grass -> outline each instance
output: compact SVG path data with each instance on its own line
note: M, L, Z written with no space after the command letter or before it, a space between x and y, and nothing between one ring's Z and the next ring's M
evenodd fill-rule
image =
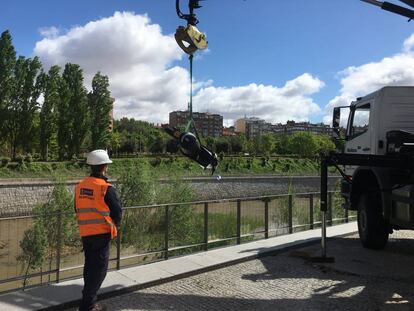
M224 176L239 175L263 175L267 174L280 175L311 175L318 174L319 170L319 164L317 160L282 157L252 157L233 156L229 157L225 157L220 161L217 173ZM66 162L33 162L20 164L12 162L0 168L0 178L8 179L19 178L39 178L54 179L57 177L62 177L66 179L74 179L83 177L88 174L89 170L87 165L82 161L68 161ZM195 162L184 157L171 155L172 156L160 156L114 159L109 168L109 177L118 178L124 171L141 163L147 163L160 176L168 177L178 172L182 175L187 176L204 176L209 175L210 171L205 171Z

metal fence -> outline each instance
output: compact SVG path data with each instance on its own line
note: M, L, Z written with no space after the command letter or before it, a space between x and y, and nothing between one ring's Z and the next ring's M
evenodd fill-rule
M319 193L299 193L301 194L280 195L159 205L125 207L122 225L116 241L112 242L111 248L110 269L119 269L130 266L157 261L221 246L238 244L246 242L320 227ZM0 218L0 293L24 287L48 283L81 276L83 267L83 254L74 213L53 214ZM329 192L328 197L327 225L350 221L356 217L354 213L350 214L341 208L342 200L337 192ZM42 244L34 238L39 232L47 237L48 241ZM39 251L37 242L42 247Z

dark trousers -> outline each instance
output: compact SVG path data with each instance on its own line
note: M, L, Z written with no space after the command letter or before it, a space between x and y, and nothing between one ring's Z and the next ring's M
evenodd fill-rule
M101 234L103 235L98 235L83 237L82 240L85 258L84 271L83 269L84 287L82 293L82 299L79 310L82 311L90 311L97 300L97 293L106 276L108 266L110 242L111 241L110 234Z

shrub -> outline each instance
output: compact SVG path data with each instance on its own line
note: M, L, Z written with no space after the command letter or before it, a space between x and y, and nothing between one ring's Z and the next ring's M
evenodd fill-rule
M267 165L268 161L268 157L261 157L261 166L264 167Z
M16 162L20 165L23 165L24 163L24 161L25 157L21 155L16 156L16 160L15 158Z
M33 156L33 160L35 161L39 161L41 159L41 155L38 153L34 153Z
M24 232L24 236L20 244L23 253L16 258L25 265L25 277L23 283L24 288L27 282L27 276L31 270L40 268L47 258L50 266L54 258L60 240L67 251L70 246L78 246L80 239L74 214L73 207L73 195L67 190L66 185L62 182L56 182L51 195L46 203L36 206L33 211L36 216L32 227ZM61 237L57 236L60 231ZM60 226L61 230L57 230Z
M0 163L1 167L6 167L10 161L11 159L7 157L4 157L0 158Z
M29 153L24 157L24 161L27 163L31 163L33 162L33 158L31 154Z
M27 283L27 277L31 269L32 270L38 268L43 264L44 257L46 250L46 245L47 241L44 233L44 229L42 226L35 223L33 227L25 231L23 238L20 242L20 247L22 250L22 254L17 257L18 261L26 265L26 267L23 266L24 272L23 287L25 287Z
M193 191L188 183L183 182L178 177L174 178L168 183L164 183L160 182L158 177L147 163L135 163L131 168L123 172L119 180L119 193L123 206L127 206L148 205L166 203L179 203L194 200ZM124 214L121 229L122 244L126 246L132 246L138 249L155 249L161 247L163 242L163 233L165 229L165 208L136 208L127 210ZM170 238L173 240L179 240L179 243L187 243L195 239L195 213L192 208L188 206L177 205L169 209L169 218L171 222L170 229Z
M150 164L154 167L160 166L161 162L162 162L160 157L156 157L155 159L151 159L150 162Z

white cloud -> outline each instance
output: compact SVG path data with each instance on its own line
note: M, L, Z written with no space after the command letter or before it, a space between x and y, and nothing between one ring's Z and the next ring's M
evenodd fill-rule
M189 89L189 72L181 67L170 65L176 60L180 60L184 55L171 35L164 35L159 25L151 23L149 17L128 12L116 12L113 16L90 22L82 26L76 26L64 33L55 27L43 28L40 33L45 37L35 45L34 54L39 56L45 68L57 64L63 67L67 62L79 64L84 71L86 85L90 86L93 75L98 71L109 76L111 93L116 100L115 117L131 117L152 122L168 122L168 112L187 108ZM280 87L253 84L242 86L226 88L214 86L212 81L194 81L194 110L221 113L231 126L233 121L245 115L260 117L269 122L285 122L289 119L300 120L309 120L311 115L320 112L319 106L312 100L311 95L317 92L324 86L323 82L309 74L305 73ZM196 55L203 57L209 53L208 50Z
M229 125L239 118L245 115L258 117L264 119L268 122L277 123L284 123L288 120L293 119L298 121L309 120L310 115L320 112L319 106L312 99L309 95L316 93L324 86L323 82L307 73L306 73L294 79L289 81L282 87L259 85L253 83L246 86L227 88L210 86L200 90L195 97L194 101L196 107L211 107L210 111L216 113L223 115Z
M59 36L49 36L50 32L41 32L46 37L37 43L33 54L38 55L46 68L52 65L57 64L63 67L67 62L79 64L85 72L85 84L89 85L94 74L98 71L109 76L111 93L116 98L115 117L127 116L154 122L166 122L168 118L168 112L177 109L187 102L189 77L188 73L185 69L178 67L171 67L172 62L181 58L183 54L179 49L173 37L163 35L159 25L151 24L150 19L145 15L138 15L128 12L116 12L113 16L90 22L83 26L78 26Z
M410 53L414 44L414 34L411 35L411 36L404 41L403 46L403 51L407 53Z
M40 35L46 38L51 38L51 39L55 38L59 35L60 31L60 29L54 26L50 26L52 27L44 27L39 29L39 33L42 34Z
M414 43L414 34L408 38L403 42L402 52L389 57L384 58L377 62L373 62L359 66L355 66L349 67L338 74L341 79L341 86L340 94L331 100L325 108L327 114L324 118L324 123L331 123L331 112L333 107L345 105L349 105L355 98L366 95L384 86L390 86L394 85L407 86L414 85L414 55L413 51Z

